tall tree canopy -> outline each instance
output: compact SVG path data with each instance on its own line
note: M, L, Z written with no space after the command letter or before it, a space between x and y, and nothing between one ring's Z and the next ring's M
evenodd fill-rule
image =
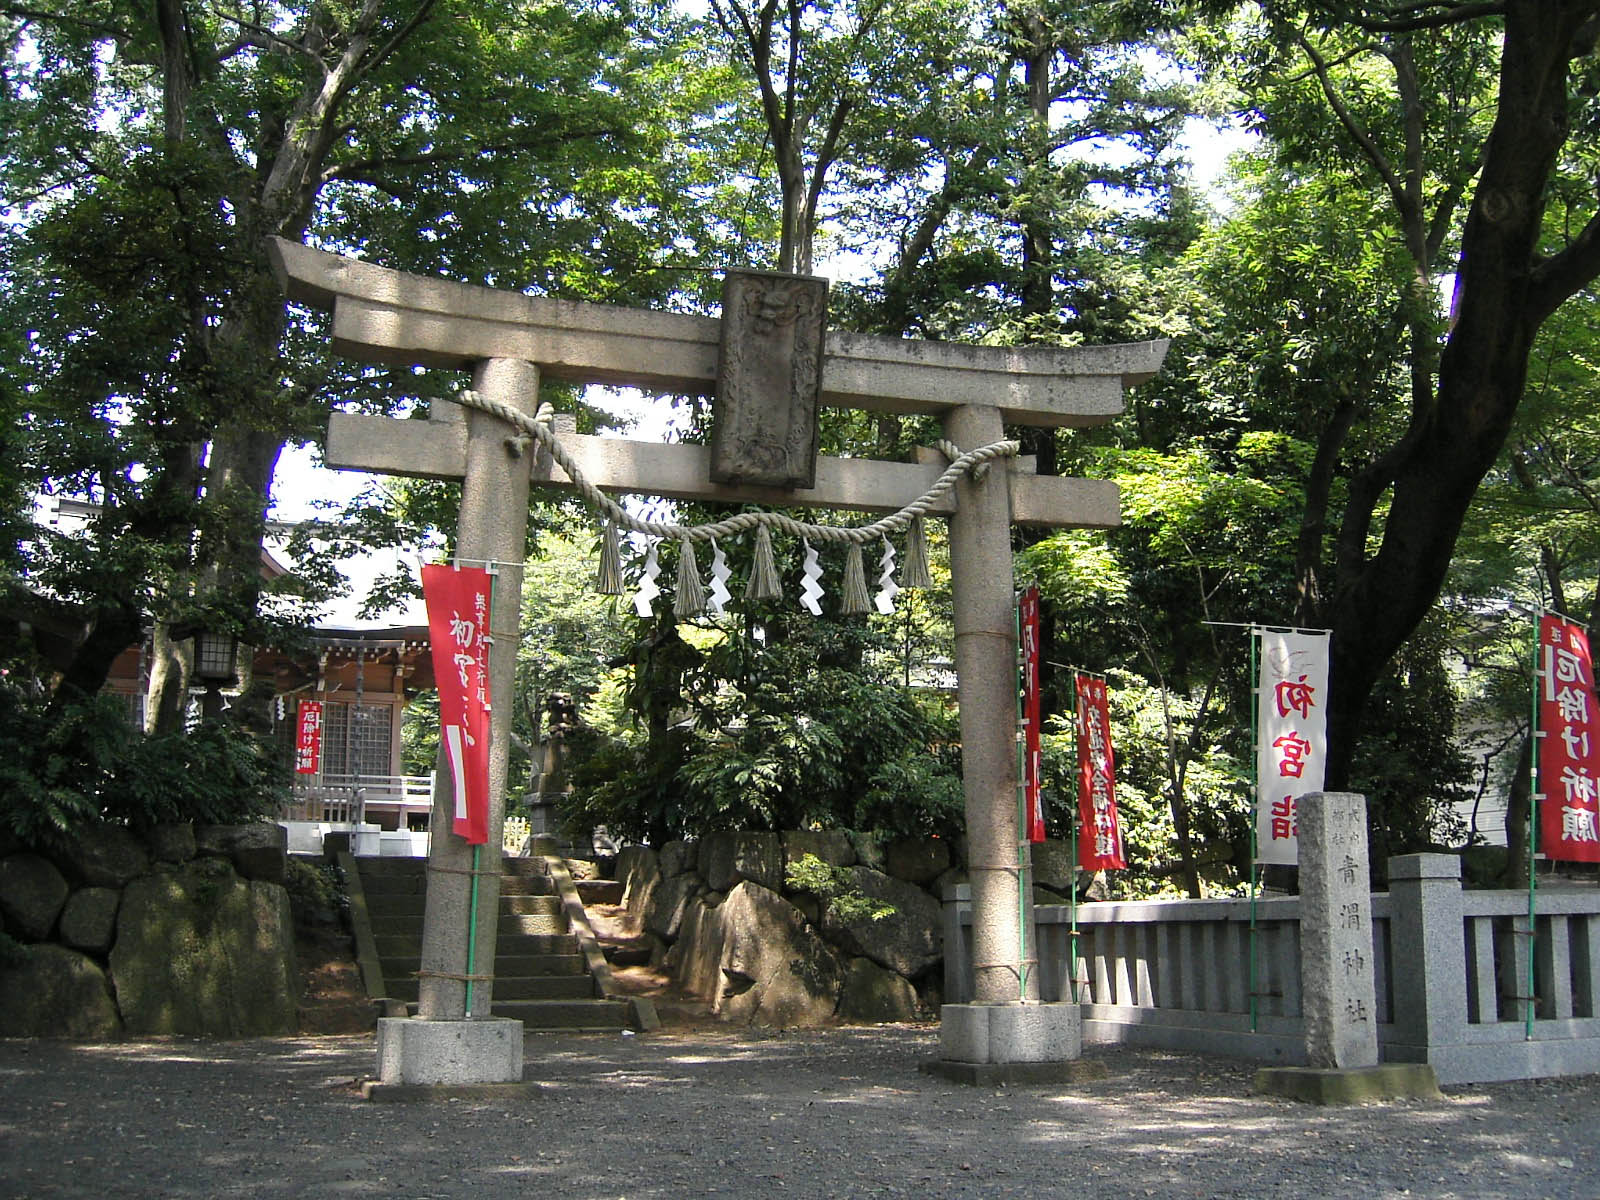
M392 402L430 386L406 372L356 372L334 365L306 334L304 314L287 313L263 251L269 234L380 254L393 265L524 287L629 297L671 290L674 247L694 235L679 219L700 170L665 132L693 107L665 51L670 18L663 10L521 0L466 4L429 0L238 6L193 0L137 5L0 6L7 58L0 102L0 186L16 222L5 238L3 325L20 332L0 368L16 408L9 434L24 450L10 477L23 486L86 496L102 506L85 547L47 546L32 561L34 580L82 606L83 628L57 660L65 695L92 693L148 615L248 631L257 606L260 529L276 458L285 441L319 438L331 399Z
M1319 473L1345 473L1347 492L1337 527L1326 521L1321 475L1314 474L1301 549L1299 620L1332 628L1329 786L1346 785L1366 703L1387 664L1426 617L1440 592L1473 496L1504 450L1526 390L1530 354L1544 322L1600 273L1600 216L1588 202L1559 230L1544 221L1551 196L1567 193L1566 179L1591 176L1600 5L1591 0L1491 0L1467 5L1342 3L1268 4L1241 34L1252 49L1239 78L1266 133L1308 169L1354 171L1385 204L1386 228L1407 257L1412 284L1392 302L1391 317L1404 331L1408 389L1396 407L1373 408L1355 393L1322 410L1317 433ZM1454 268L1455 286L1449 319L1435 301L1435 279ZM1354 435L1365 411L1391 427L1362 447Z

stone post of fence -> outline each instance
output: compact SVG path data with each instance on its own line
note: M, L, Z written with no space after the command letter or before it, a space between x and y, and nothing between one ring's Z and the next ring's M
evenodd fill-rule
M970 885L946 883L943 890L944 1002L949 1003L969 1003L972 997L970 927L961 920L963 908L970 908Z
M1394 1035L1385 1055L1395 1061L1437 1062L1443 1052L1464 1042L1467 1022L1467 985L1463 907L1459 856L1443 854L1412 854L1389 859L1391 964Z

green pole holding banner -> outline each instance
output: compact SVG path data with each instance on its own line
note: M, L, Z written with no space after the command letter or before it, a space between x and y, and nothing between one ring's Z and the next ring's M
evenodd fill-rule
M1252 1033L1258 1032L1258 941L1257 902L1260 882L1258 835L1260 785L1257 777L1253 790L1255 801L1250 810L1250 835L1251 858L1248 985L1249 997L1250 1029ZM1257 743L1259 732L1260 681L1259 676L1259 630L1251 629L1251 742L1253 761L1259 762L1259 749Z
M1017 663L1015 696L1016 790L1017 817L1018 963L1019 1000L1027 1001L1027 975L1029 970L1027 918L1029 913L1027 890L1031 852L1026 814L1026 781L1025 748L1023 736L1023 698L1026 668L1023 653L1023 636L1020 594L1014 603L1014 622L1017 652Z
M1525 1008L1525 1040L1533 1040L1536 979L1537 878L1536 867L1538 821L1542 797L1539 764L1540 754L1539 703L1540 681L1542 677L1541 662L1540 629L1544 613L1541 609L1534 616L1532 709L1530 727L1530 781L1527 842L1528 860L1528 960Z
M473 998L476 969L476 951L479 897L479 880L481 845L474 845L473 849L470 893L468 939L467 950L465 992L465 1014L469 1019L472 1015Z
M1070 992L1073 1003L1080 1003L1078 974L1079 954L1079 933L1077 921L1077 873L1079 869L1079 818L1081 810L1081 798L1074 787L1074 798L1071 807L1069 826L1072 869L1072 882L1069 888L1069 958ZM1078 741L1084 737L1078 709L1077 677L1074 672L1072 692L1075 760L1080 751ZM1075 769L1074 778L1078 775Z

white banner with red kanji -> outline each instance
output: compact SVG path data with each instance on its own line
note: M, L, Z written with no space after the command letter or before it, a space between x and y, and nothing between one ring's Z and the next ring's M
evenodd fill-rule
M1046 840L1041 794L1042 772L1040 669L1040 596L1037 587L1030 587L1021 594L1019 605L1019 621L1022 661L1022 705L1024 813L1026 841L1038 843Z
M1297 803L1300 796L1323 790L1326 749L1326 702L1330 638L1327 633L1258 630L1256 863L1292 865L1297 864Z
M1078 865L1085 870L1121 869L1126 866L1115 797L1114 755L1109 720L1107 687L1104 679L1080 673L1075 678L1077 739L1079 837L1078 842Z
M1589 642L1583 627L1550 614L1539 620L1539 760L1540 802L1539 849L1549 860L1600 862L1600 799L1597 795L1597 782L1600 778L1600 723L1597 719L1594 670Z
M320 756L323 722L323 702L311 700L302 700L298 703L295 754L295 772L303 774L317 774L320 768Z
M423 566L422 582L430 629L432 657L439 696L441 740L452 779L454 804L452 831L474 845L488 842L490 701L488 671L488 638L492 576L481 567Z

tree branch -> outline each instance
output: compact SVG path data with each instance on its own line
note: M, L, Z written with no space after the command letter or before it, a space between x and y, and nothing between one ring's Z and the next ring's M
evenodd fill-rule
M1592 216L1574 239L1560 252L1537 262L1529 276L1528 304L1536 316L1536 323L1548 317L1561 303L1600 276L1600 212Z
M264 25L246 19L243 15L236 12L226 12L219 14L259 41L253 41L247 44L258 46L262 49L281 48L315 63L319 69L326 69L319 55L303 42L285 38Z
M0 15L15 18L25 22L52 23L75 27L89 32L106 36L122 45L133 41L133 33L112 24L87 20L81 17L53 11L7 5L0 8Z
M477 144L456 149L406 155L390 155L371 157L337 164L322 171L321 182L364 182L382 186L374 175L385 170L464 162L474 159L571 143L622 132L614 126L597 126L543 134L501 142Z
M1467 23L1484 17L1503 14L1507 7L1507 0L1477 0L1471 3L1451 4L1424 2L1387 10L1396 15L1386 19L1369 16L1357 9L1344 5L1328 5L1328 11L1338 22L1350 24L1367 32L1382 33L1399 33L1420 31Z
M1296 40L1311 62L1326 99L1339 122L1377 172L1389 191L1393 202L1402 214L1405 210L1406 198L1404 185L1381 148L1355 118L1343 100L1334 84L1326 61L1303 33L1296 32Z

